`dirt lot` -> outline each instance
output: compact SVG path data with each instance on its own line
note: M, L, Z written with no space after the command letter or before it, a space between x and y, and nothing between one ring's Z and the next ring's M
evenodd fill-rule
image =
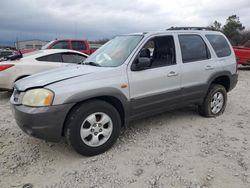
M203 118L196 113L195 108L191 107L161 114L157 116L135 122L131 126L124 130L118 141L112 149L101 155L89 158L80 156L62 141L61 143L49 143L28 136L18 128L13 118L8 100L10 95L6 93L0 93L0 188L15 187L21 187L28 183L36 187L56 188L63 187L165 187L236 187L250 187L250 69L240 69L239 82L235 90L229 93L228 105L224 114L217 118Z

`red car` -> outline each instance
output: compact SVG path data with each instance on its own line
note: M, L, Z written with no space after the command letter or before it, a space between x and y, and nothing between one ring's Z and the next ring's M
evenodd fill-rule
M239 64L246 65L250 65L250 39L248 42L243 45L245 46L237 46L233 47L237 60L238 65Z
M50 42L41 48L44 49L69 49L79 51L88 55L89 55L95 51L95 49L91 49L89 42L86 40L78 40L68 39L65 39L61 40L54 40ZM19 51L23 54L26 53L28 53L36 50L32 49L23 49Z
M86 54L90 55L92 52L89 42L86 40L79 40L66 39L62 40L54 40L45 45L42 49L69 49L79 51Z

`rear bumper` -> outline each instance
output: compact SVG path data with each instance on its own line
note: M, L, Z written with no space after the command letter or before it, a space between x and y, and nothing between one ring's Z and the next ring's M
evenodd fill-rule
M230 91L235 88L236 85L238 81L238 74L236 73L237 74L233 74L230 78L230 86L229 91Z
M12 105L13 113L17 123L20 128L26 133L37 138L43 139L49 141L53 141L55 142L60 140L62 136L62 134L64 122L69 111L72 107L75 104L65 104L63 105L59 105L55 106L45 107L34 108L21 105Z

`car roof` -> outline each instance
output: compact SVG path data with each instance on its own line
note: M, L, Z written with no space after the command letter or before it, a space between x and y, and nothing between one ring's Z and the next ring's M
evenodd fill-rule
M164 30L151 31L145 32L134 33L126 34L127 35L142 35L146 36L162 34L174 34L172 33L181 34L202 34L200 33L207 34L218 34L223 35L222 33L218 31L206 30L198 30L192 29L186 30L182 29L184 30L168 30L164 29Z
M24 54L24 57L36 58L41 56L53 54L58 53L75 53L80 54L84 56L88 57L88 55L84 53L78 51L67 49L46 49L42 50L39 50Z

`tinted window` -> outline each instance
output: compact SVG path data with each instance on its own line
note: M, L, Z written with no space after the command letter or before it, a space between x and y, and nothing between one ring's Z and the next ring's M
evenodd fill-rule
M229 45L225 38L221 35L206 35L206 37L209 41L212 46L218 57L222 57L229 56L231 54L231 50Z
M68 41L60 41L58 42L52 46L52 49L69 49L69 46Z
M160 37L156 37L152 39L149 40L144 46L140 52L140 57L145 57L150 58L151 62L151 66L148 68L153 68L158 67L171 65L176 64L175 57L175 51L174 40L172 36L164 36Z
M36 60L41 61L56 62L62 62L62 59L61 54L51 54L53 55L48 55L37 58Z
M62 58L63 62L68 63L73 63L78 64L83 62L86 58L85 56L77 55L79 54L69 53L64 53L63 55L62 53Z
M84 60L85 62L85 60L87 57L77 54L75 56L77 64L78 63L82 63Z
M210 58L210 53L205 43L202 38L198 35L179 35L179 38L181 50L183 63L185 63L195 61L205 60Z
M82 41L72 41L72 49L75 50L86 50L86 46L84 42Z

